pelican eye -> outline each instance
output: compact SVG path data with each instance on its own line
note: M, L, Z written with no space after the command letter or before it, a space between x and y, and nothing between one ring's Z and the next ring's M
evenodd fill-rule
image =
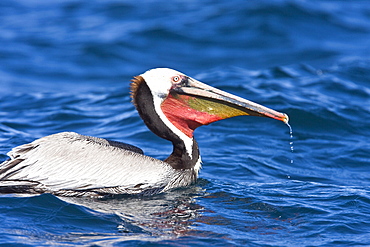
M181 76L177 75L178 76L173 76L172 78L172 82L177 83L179 83L181 80Z

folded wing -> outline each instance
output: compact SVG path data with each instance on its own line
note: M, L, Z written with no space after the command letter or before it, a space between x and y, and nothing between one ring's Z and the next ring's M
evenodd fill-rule
M77 196L89 194L93 195L116 194L135 194L146 193L150 194L159 192L168 186L176 175L176 171L165 162L143 155L142 150L134 146L118 142L111 141L99 138L86 136L71 132L63 132L38 139L31 143L19 146L8 153L10 159L0 164L0 192L10 189L14 192L18 190L33 192L48 192L56 194Z

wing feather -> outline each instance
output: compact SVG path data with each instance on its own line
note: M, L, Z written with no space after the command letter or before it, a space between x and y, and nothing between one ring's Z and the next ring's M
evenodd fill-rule
M62 132L35 140L34 142L16 147L7 154L11 158L0 165L0 184L19 181L19 184L36 183L40 190L55 192L76 194L89 191L93 193L134 194L166 187L177 172L167 163L144 155L141 149L127 144L105 140L100 138L84 136L71 132Z

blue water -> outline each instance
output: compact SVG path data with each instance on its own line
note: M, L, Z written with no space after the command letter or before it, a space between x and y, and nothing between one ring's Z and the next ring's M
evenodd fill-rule
M266 0L254 1L171 1L88 1L66 0L54 1L5 0L0 3L0 161L5 160L7 152L13 147L56 132L71 131L126 142L141 147L147 155L163 159L172 151L170 143L157 137L146 128L130 102L129 79L153 67L171 67L214 86L288 114L293 131L292 139L288 127L279 121L254 117L237 117L199 128L195 133L204 163L197 185L150 197L131 197L106 200L56 197L52 195L0 195L0 245L9 246L164 246L353 246L370 245L370 4L362 0L341 1Z

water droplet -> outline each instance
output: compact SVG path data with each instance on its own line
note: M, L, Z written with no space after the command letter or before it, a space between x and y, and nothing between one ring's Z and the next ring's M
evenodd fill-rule
M293 133L292 128L289 123L287 123L285 124L289 127L290 139L292 140L293 138ZM293 141L291 141L290 144L289 142L290 146L292 153L294 150Z
M292 128L288 122L286 122L286 124L289 128L290 137L291 141L289 143L292 154L294 151L294 147L293 143L294 144L292 140L293 138L293 132ZM292 165L294 161L292 160L294 159L291 159L291 163Z

